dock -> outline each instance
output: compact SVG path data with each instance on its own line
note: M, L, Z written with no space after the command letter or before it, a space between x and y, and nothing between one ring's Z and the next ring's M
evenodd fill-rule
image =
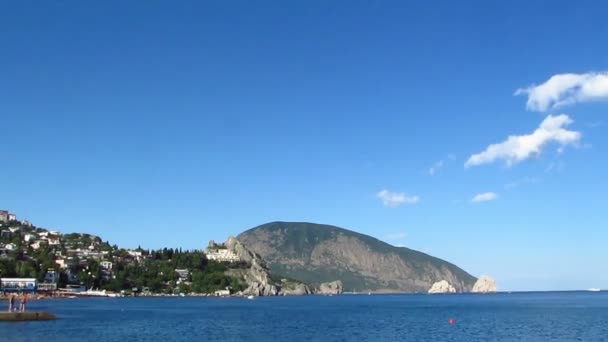
M54 320L58 318L54 314L47 312L31 312L0 312L0 321L29 321L50 320Z

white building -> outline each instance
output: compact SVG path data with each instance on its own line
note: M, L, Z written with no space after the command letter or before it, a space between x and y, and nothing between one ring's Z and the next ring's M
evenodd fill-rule
M214 292L214 295L217 296L223 297L230 296L230 290L226 289L227 290L218 290Z
M218 250L210 251L206 251L205 253L208 260L212 260L220 262L236 262L240 261L240 258L233 252L226 249L216 249Z
M4 246L5 249L11 251L16 249L17 248L16 244L12 243L9 243Z
M61 269L65 269L66 267L66 259L61 258L56 260L55 259L55 264Z
M113 263L109 261L102 261L101 260L100 265L102 268L111 270L113 267Z

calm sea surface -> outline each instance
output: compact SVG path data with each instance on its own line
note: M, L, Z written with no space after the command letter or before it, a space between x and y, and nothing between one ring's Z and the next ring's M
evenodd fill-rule
M48 322L0 322L0 341L260 341L514 341L608 341L608 292L554 292L550 293L525 293L482 295L358 295L257 298L253 300L233 298L115 298L44 300L30 302L29 310L46 310L56 313L61 319ZM455 325L447 322L452 318L456 320Z

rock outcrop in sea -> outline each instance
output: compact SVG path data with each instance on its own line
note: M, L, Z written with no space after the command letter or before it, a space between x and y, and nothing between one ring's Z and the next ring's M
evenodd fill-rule
M280 293L278 294L286 296L296 295L294 296L302 295L306 295L313 294L312 290L305 284L302 283L284 282L281 285Z
M449 282L445 280L440 280L442 281L435 282L428 291L429 294L439 294L452 293L456 293L456 289Z
M343 285L342 281L338 280L337 281L329 282L320 284L316 294L331 295L343 294Z
M472 291L470 292L477 293L489 293L496 292L497 288L496 281L492 278L488 276L484 275L481 275L474 285Z

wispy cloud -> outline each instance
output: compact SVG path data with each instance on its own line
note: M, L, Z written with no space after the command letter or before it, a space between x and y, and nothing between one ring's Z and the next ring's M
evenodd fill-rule
M440 172L443 168L447 166L448 163L450 163L456 159L456 155L452 153L451 153L447 155L447 157L436 162L428 169L428 175L433 176Z
M431 166L428 171L429 175L433 176L442 169L444 165L444 161L442 159Z
M580 74L571 73L561 74L556 74L540 85L532 85L528 87L517 89L513 95L527 95L528 98L526 106L528 110L537 111L544 111L579 102L584 102L604 100L608 100L608 72L591 72Z
M471 200L471 202L475 203L492 201L498 198L498 196L496 193L492 192L484 192L486 193L481 193L474 196Z
M534 156L539 155L547 144L554 142L559 144L560 148L568 145L577 143L581 137L581 133L563 128L573 123L569 116L565 114L555 116L549 115L543 121L540 125L533 133L525 135L516 135L510 136L503 142L490 145L482 152L473 155L465 162L465 167L475 166L494 162L498 160L504 160L508 166L510 166Z
M404 204L415 204L421 199L417 196L410 196L404 193L394 192L385 189L380 191L376 195L383 203L386 207L396 207L400 206Z

